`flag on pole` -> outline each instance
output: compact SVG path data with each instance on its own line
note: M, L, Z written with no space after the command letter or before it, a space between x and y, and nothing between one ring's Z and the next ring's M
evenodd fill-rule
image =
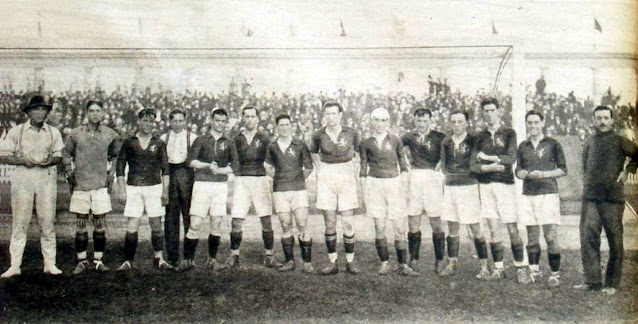
M594 29L597 30L602 33L602 28L600 24L596 18L594 18Z
M498 33L495 27L494 20L492 20L492 34L496 34L494 35L498 34Z
M340 36L342 37L346 37L347 36L345 30L343 23L342 19L341 21L340 19L340 24L341 32Z

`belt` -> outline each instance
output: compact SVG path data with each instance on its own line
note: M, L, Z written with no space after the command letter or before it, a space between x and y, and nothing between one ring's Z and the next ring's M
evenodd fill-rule
M175 163L169 163L169 168L170 170L186 168L191 168L186 164L188 163L185 162L181 163L173 164Z

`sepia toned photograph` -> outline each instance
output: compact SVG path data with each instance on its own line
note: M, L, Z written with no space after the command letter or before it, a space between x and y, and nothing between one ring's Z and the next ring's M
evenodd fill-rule
M633 0L351 1L57 1L0 1L0 134L0 322L12 323L210 322L215 323L612 322L636 322L638 313L638 2Z

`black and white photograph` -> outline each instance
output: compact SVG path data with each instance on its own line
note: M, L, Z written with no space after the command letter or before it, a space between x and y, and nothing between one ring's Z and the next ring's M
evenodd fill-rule
M269 1L0 1L0 146L0 323L164 323L185 322L240 323L630 322L638 321L638 2L634 0L545 0Z

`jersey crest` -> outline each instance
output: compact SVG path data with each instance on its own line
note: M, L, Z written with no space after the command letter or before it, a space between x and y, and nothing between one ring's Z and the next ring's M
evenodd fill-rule
M468 149L466 144L465 143L461 143L455 148L455 152L459 155L463 155L467 153Z
M502 138L498 136L495 136L494 138L494 142L495 146L499 148L503 148L505 145L505 144Z
M347 143L345 139L344 138L340 138L340 140L339 138L336 144L341 148L345 148L347 147Z
M542 158L545 152L545 148L539 148L537 151L537 155L539 159L543 159Z
M261 143L259 139L255 139L257 140L254 140L255 147L259 147Z
M296 155L295 151L291 148L288 148L287 150L287 154L292 157L295 157Z
M219 150L223 151L225 148L226 147L224 142L221 142L219 145Z
M148 150L154 153L157 151L157 148L155 144L151 144L150 146L149 144Z

